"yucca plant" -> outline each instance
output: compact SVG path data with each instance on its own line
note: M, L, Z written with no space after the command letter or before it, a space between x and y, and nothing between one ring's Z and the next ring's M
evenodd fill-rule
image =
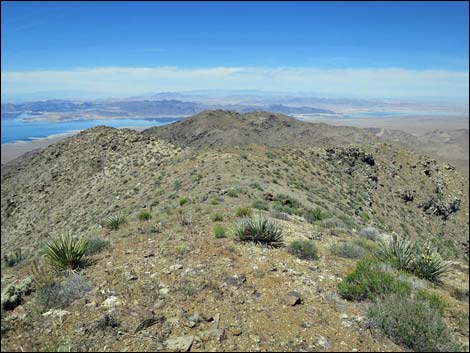
M88 238L83 237L77 238L72 236L71 233L66 233L47 242L45 249L45 254L44 256L47 262L54 268L60 271L73 271L81 265L82 259L86 252L88 247Z
M282 229L276 224L262 217L257 215L252 218L243 218L236 226L235 233L238 238L243 241L249 241L261 244L273 246L281 246L283 242Z
M126 224L127 224L127 219L125 216L121 215L116 215L112 216L109 216L104 222L104 226L109 229L114 230L115 230L119 229L121 225Z
M450 266L449 262L443 260L439 253L434 249L433 249L428 242L423 248L417 248L416 256L412 263L414 274L419 277L426 279L432 282L439 282L442 275L448 272Z
M389 262L400 270L411 270L413 265L412 266L413 259L415 252L415 245L409 240L401 237L394 233L388 241L382 241L377 252L377 257L382 260Z

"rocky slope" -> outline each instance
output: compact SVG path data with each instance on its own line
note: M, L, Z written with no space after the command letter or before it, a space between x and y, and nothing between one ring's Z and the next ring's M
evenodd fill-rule
M338 257L330 250L336 243L358 238L362 227L371 226L385 233L396 232L417 240L430 240L454 265L441 287L423 284L442 295L449 304L447 320L461 341L468 341L468 266L463 259L463 243L468 241L468 189L466 179L450 167L391 143L384 143L367 131L301 122L284 116L263 112L243 114L221 111L208 111L174 124L150 129L140 133L131 130L100 127L88 130L8 165L2 169L2 257L20 248L27 257L20 264L2 271L2 289L35 275L35 260L39 259L45 240L68 231L109 240L110 248L89 257L88 265L78 272L91 288L85 294L54 312L38 309L38 294L24 294L20 306L2 313L2 351L68 347L74 350L221 350L225 351L246 350L342 350L400 351L404 349L369 327L365 315L366 303L348 302L338 295L337 283L354 268L355 260ZM233 234L239 207L253 207L255 201L264 206L253 210L278 223L283 229L286 244L295 239L313 239L319 248L320 260L310 261L297 259L283 248L275 249L237 242ZM105 218L125 214L129 223L115 231L102 227ZM322 210L325 219L308 222L307 213L314 209ZM227 238L214 238L213 228L216 223L226 227ZM144 222L137 217L141 211L150 211L151 219ZM301 294L301 303L292 305L292 290ZM213 213L219 213L221 220L214 221Z

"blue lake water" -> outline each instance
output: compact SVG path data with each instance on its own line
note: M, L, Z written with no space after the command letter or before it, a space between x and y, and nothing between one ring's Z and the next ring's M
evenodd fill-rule
M29 122L22 120L15 114L2 114L1 119L1 144L19 141L28 141L40 138L44 138L52 135L61 134L74 131L79 131L100 125L104 125L117 128L126 127L149 127L162 125L174 122L183 118L146 118L124 119L108 119L86 120L77 120L58 122L53 122L33 121Z

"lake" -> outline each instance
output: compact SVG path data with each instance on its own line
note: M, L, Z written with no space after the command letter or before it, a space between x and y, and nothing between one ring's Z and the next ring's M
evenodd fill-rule
M80 131L100 125L104 125L117 128L130 127L147 127L158 126L175 122L183 118L149 118L119 119L74 120L58 122L32 121L30 122L20 119L17 114L2 114L1 119L1 144L8 143L12 143L18 141L29 141L63 133Z

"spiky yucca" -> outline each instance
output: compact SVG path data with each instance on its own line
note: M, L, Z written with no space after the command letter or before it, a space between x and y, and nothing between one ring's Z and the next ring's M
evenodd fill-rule
M243 241L249 241L261 244L273 246L281 246L283 242L282 229L276 224L262 217L257 215L252 218L247 217L242 219L236 226L235 233L238 238Z
M392 234L390 240L386 241L382 241L380 245L378 250L377 255L381 260L388 261L401 270L411 270L413 265L413 260L415 252L415 245L409 240L401 237L396 234Z
M127 224L127 222L128 222L126 217L122 215L115 215L107 218L104 222L104 226L109 229L114 230L115 230L119 229L121 225Z
M78 238L74 237L69 233L65 234L53 239L48 242L45 247L45 254L44 256L47 262L54 268L60 271L72 271L79 267L82 262L82 259L88 247L88 238L82 237Z
M417 251L416 256L412 263L413 267L413 271L417 277L426 279L432 282L439 282L442 275L448 271L450 266L448 262L443 260L439 253L434 249L433 249L428 242L423 248L418 248Z

